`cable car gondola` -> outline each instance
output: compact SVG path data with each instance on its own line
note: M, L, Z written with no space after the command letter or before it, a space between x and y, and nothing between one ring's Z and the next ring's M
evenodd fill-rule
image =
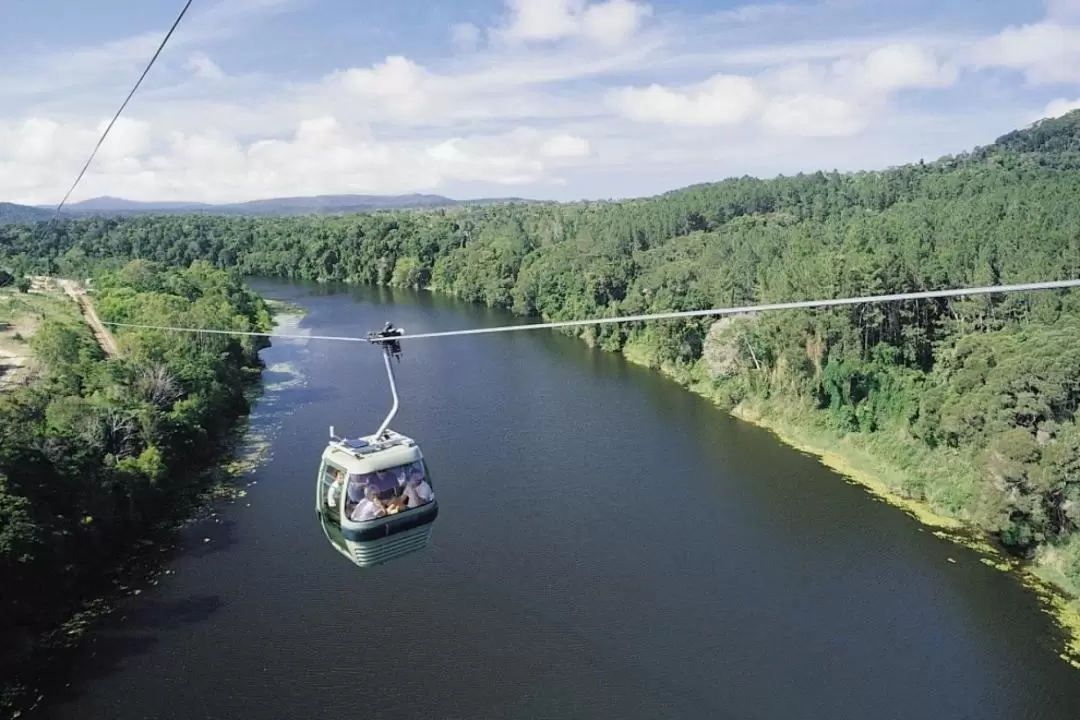
M400 361L401 351L399 337L403 332L388 323L382 332L368 334L368 339L381 344L393 399L391 410L377 431L372 435L351 439L337 437L330 426L330 441L322 454L316 486L316 509L322 529L333 547L359 567L375 566L422 549L427 545L438 510L428 469L420 448L413 439L389 429L389 424L398 409L398 398L391 359Z

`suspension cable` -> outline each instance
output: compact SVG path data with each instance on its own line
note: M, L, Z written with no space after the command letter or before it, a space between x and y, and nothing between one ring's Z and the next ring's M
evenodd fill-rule
M318 340L360 342L378 342L469 335L526 330L697 317L743 314L767 311L827 307L949 297L1062 289L1080 287L1080 279L949 289L830 299L775 303L711 309L539 323L400 335L389 338L287 334L133 324L105 321L105 325L138 329L247 336L300 340Z
M61 209L82 178L112 127L144 79L162 51L181 20L194 0L188 0L184 6L139 78L105 129L79 174L55 210L55 217L59 216Z

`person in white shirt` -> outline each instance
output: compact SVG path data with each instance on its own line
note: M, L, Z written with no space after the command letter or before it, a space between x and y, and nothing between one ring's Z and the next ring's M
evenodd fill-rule
M419 471L413 471L410 475L405 487L403 494L408 500L408 507L413 508L429 502L433 499L433 490L430 485Z
M355 522L360 522L374 519L386 515L386 509L380 501L374 488L369 485L365 487L365 497L359 501L352 511L350 519Z
M339 472L336 468L331 468L330 472L333 478L334 478L327 492L326 501L328 507L338 509L340 499L344 484L344 474Z

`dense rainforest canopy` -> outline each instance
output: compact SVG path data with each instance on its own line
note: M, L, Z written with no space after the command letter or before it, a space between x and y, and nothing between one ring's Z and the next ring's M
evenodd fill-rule
M197 470L211 464L237 418L249 409L244 391L259 374L258 350L268 341L222 336L186 336L144 331L119 333L120 356L107 359L88 327L75 311L45 317L29 341L44 374L35 383L0 393L0 639L0 678L35 647L35 635L78 607L84 584L121 555L154 523L166 517L180 494L198 484ZM144 261L133 261L121 270L96 277L96 306L103 319L151 323L191 321L233 329L266 330L271 327L270 311L259 297L244 289L233 275L200 262L182 270L166 270ZM8 296L0 311L10 313L20 296Z
M199 216L101 218L0 226L0 265L15 275L35 271L81 277L103 264L118 267L135 257L182 269L199 260L240 274L424 287L551 320L1080 277L1080 111L1009 134L969 153L877 172L803 174L769 180L741 178L678 190L658 197L612 202L548 203L264 219ZM906 468L901 491L992 532L1018 554L1041 555L1066 587L1080 584L1080 431L1074 418L1080 395L1080 294L1062 291L767 314L718 322L704 320L587 328L577 331L589 341L668 371L731 406L753 404L801 408L804 419L836 434L863 437L882 458ZM133 395L131 438L122 456L107 434L70 477L96 472L86 499L98 523L121 523L115 503L153 487L159 451L169 458L205 439L193 429L217 416L208 407L238 401L232 376L252 355L210 356L192 339L172 349L147 338L129 363L162 363L186 392L173 406ZM53 492L43 493L39 480L60 472L43 446L31 457L7 451L31 440L27 426L65 438L107 401L109 383L138 385L142 366L94 364L91 350L72 341L62 370L47 384L3 405L4 454L6 512L27 528L57 521ZM235 310L241 291L215 279L219 301L194 310L201 278L221 278L204 268L138 280L130 267L99 290L100 307L112 318L168 318L182 324L228 327L236 315L257 321L252 300ZM8 567L29 550L3 539ZM29 535L33 547L54 547L57 535ZM32 463L36 474L12 473L13 463Z

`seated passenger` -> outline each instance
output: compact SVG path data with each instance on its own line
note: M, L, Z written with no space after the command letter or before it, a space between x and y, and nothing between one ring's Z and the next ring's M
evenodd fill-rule
M390 493L396 489L398 484L395 476L392 470L379 470L371 473L371 483L378 495L384 496Z
M396 495L384 503L388 514L394 514L408 508L406 508L407 498L402 495Z
M351 513L356 504L364 498L365 487L370 483L370 475L350 475L347 486L346 495L346 513Z
M433 498L433 490L430 485L424 478L422 472L417 469L411 472L405 486L404 495L408 500L408 507L412 508L430 502Z
M372 486L366 485L364 491L365 497L359 501L352 511L350 518L352 521L359 522L375 519L386 515L387 511L381 500L378 498L376 490Z

